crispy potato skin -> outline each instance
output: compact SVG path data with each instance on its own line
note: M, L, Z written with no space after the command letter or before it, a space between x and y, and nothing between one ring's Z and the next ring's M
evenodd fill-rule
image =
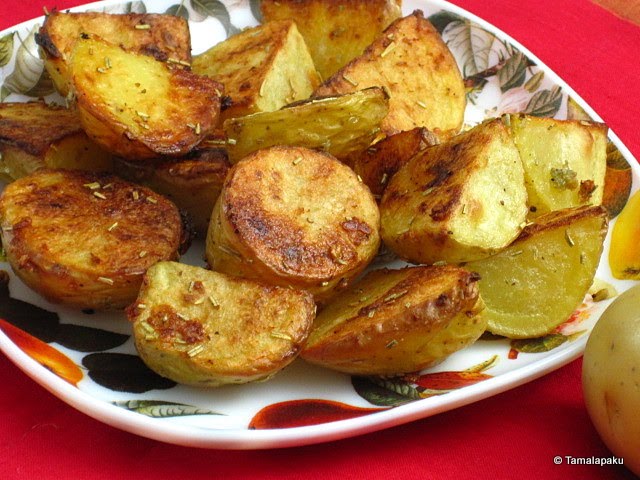
M150 56L160 61L174 60L187 63L191 63L191 42L188 24L184 18L170 15L150 14L111 14L96 12L85 12L73 13L54 10L47 15L35 41L40 45L45 61L45 67L58 91L65 97L69 92L69 78L68 63L76 41L84 35L95 35L120 46L127 50Z
M125 51L98 38L89 38L77 40L69 65L73 89L83 128L92 139L109 151L130 160L141 160L155 158L161 155L178 157L186 154L206 138L216 127L220 109L220 99L223 89L222 85L207 77L197 75L185 70L171 67L150 57Z
M209 76L224 85L225 93L231 100L231 104L222 111L221 120L242 116L261 111L274 111L290 103L308 98L320 83L313 61L307 47L294 22L285 20L265 24L245 30L229 38L194 58L192 66L194 73Z
M179 212L171 202L149 190L123 181L113 175L64 170L41 169L8 185L0 197L0 216L2 239L9 263L25 283L51 301L79 308L112 309L122 308L135 299L144 273L148 267L159 260L176 259L183 240L183 231Z
M149 367L161 375L183 384L208 387L244 383L270 378L296 358L311 328L315 313L315 307L312 296L307 292L268 285L228 276L201 268L172 262L158 262L147 271L138 298L127 310L129 320L133 322L133 329L136 347L141 357Z
M288 19L294 20L306 41L317 69L324 79L328 78L340 68L362 53L390 23L401 16L401 0L351 0L338 2L323 0L261 0L260 7L264 23Z
M393 176L383 195L380 205L381 215L381 234L384 242L390 249L411 262L431 264L440 261L456 263L474 260L491 255L512 242L520 233L528 212L523 169L518 152L505 126L498 118L481 124L449 141L426 149L414 157Z
M424 266L393 270L374 270L333 300L317 317L301 357L310 362L347 373L361 375L388 375L412 372L437 364L452 353L471 344L479 338L486 326L486 320L482 314L483 303L479 295L477 275L461 268L450 266Z
M462 125L466 103L465 90L461 74L453 56L435 28L424 17L419 9L412 14L394 21L365 51L328 79L313 95L323 96L350 92L372 86L384 86L390 94L389 113L382 123L382 131L388 135L419 127L425 127L443 137L457 133Z
M259 278L278 285L290 285L311 291L318 301L322 301L347 284L373 259L379 246L379 213L371 193L357 178L352 170L329 155L300 147L273 147L256 152L235 165L229 173L213 213L207 237L206 258L212 269L249 278Z

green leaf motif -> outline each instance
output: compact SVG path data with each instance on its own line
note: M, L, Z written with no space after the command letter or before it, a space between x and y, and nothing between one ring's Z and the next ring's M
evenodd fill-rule
M567 341L570 338L561 334L551 334L543 337L519 340L513 340L511 343L512 348L523 353L543 353L555 349Z
M539 91L534 94L525 108L523 113L541 117L551 117L557 113L562 103L562 90L558 85L549 90L543 90Z
M201 415L223 415L207 409L202 409L189 405L182 404L158 400L129 400L127 401L117 401L111 402L117 406L144 415L155 418L162 418Z
M165 14L172 15L184 18L184 19L188 20L190 19L189 12L185 6L181 3L182 4L175 4L169 7L165 12Z
M460 16L448 11L440 11L428 17L428 19L433 26L437 29L441 35L445 29L450 23L464 20Z
M254 17L258 22L262 22L262 15L260 7L260 0L249 0L250 9Z
M36 24L25 39L21 43L16 53L14 70L6 78L3 86L8 92L26 95L32 97L40 97L53 93L54 89L52 81L44 68L44 61L38 57L38 47L35 41L35 34L39 29L39 25Z
M528 92L533 93L539 88L541 83L544 78L544 71L540 70L533 75L524 85L524 87Z
M201 16L198 18L191 18L195 21L202 21L207 18L210 17L216 18L223 26L228 37L241 31L238 28L231 24L229 13L223 3L217 0L190 0L190 5L194 12Z
M467 20L451 21L443 33L449 47L457 58L462 70L463 77L466 78L472 76L489 68L489 64L492 47L496 40L496 36Z
M0 67L5 66L10 60L13 54L14 42L14 36L15 32L11 32L0 38Z
M523 85L526 77L526 71L528 64L527 58L520 52L517 52L506 60L504 64L497 74L501 90L503 93L511 89Z
M400 379L377 377L353 377L352 378L352 384L357 394L375 406L388 406L393 407L403 405L422 398L415 386L407 383Z

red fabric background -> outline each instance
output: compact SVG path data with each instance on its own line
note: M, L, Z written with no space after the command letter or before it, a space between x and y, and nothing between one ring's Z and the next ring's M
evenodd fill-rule
M73 410L29 379L0 354L0 479L89 479L224 478L304 479L313 478L363 479L412 478L448 479L511 478L566 479L619 479L634 478L625 468L615 467L553 465L554 456L611 456L593 428L584 406L580 381L581 363L580 359L538 380L492 398L444 414L372 434L321 445L268 451L218 451L180 447L142 438L114 429ZM640 97L637 93L640 69L637 60L640 49L640 28L585 0L490 0L453 0L455 4L481 16L523 44L566 81L601 115L636 156L640 158ZM1 1L0 6L0 30L42 14L43 0ZM78 0L45 1L48 8L65 8L82 3Z

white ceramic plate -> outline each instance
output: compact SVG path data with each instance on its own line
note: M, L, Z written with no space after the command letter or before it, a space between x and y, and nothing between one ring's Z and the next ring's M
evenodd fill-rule
M519 353L508 340L482 340L417 378L401 378L383 382L378 379L355 379L297 361L268 382L206 390L180 386L164 381L145 369L136 355L125 315L116 313L90 315L49 304L11 275L10 296L0 294L0 349L30 377L75 408L103 422L146 437L177 444L213 448L255 449L312 444L361 434L436 414L483 399L537 378L573 360L582 354L590 329L610 301L585 303L570 322L564 325L551 341L525 344ZM468 125L510 111L566 118L574 113L568 101L569 96L593 119L601 120L570 88L522 46L483 21L443 1L405 1L403 9L407 14L419 7L437 24L457 59L465 78L475 78L475 89L470 93L466 119ZM157 0L146 2L99 2L73 10L175 12L180 3L180 12L189 16L195 55L241 28L256 24L257 2L244 0L186 2ZM42 19L35 19L0 33L0 98L4 101L27 101L30 97L44 95L50 101L62 101L52 92L39 60L33 36ZM613 285L619 293L633 284L612 279L607 260L610 242L608 237L597 277ZM609 135L633 167L633 191L639 187L639 167L627 150L613 134ZM199 264L202 244L194 245L183 261ZM506 65L498 76L489 68L499 64ZM9 265L0 263L0 268L10 271Z

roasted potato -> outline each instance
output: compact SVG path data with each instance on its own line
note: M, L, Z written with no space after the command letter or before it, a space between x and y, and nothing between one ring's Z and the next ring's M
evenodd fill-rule
M180 210L187 213L195 231L204 238L206 233L213 208L221 189L230 166L225 152L220 149L202 149L198 148L183 158L177 159L161 159L149 162L129 161L117 159L115 163L119 175L128 180L144 185L172 200Z
M82 128L77 111L39 101L26 103L0 103L0 179L9 182L27 175L40 168L63 168L96 171L108 171L112 169L112 156L89 139Z
M269 23L245 30L226 39L194 58L192 68L194 73L208 76L224 85L225 93L232 102L221 112L221 120L248 115L252 113L277 110L290 103L308 98L320 83L313 61L303 38L298 31L295 23L289 20Z
M257 151L238 163L230 170L213 212L206 241L206 260L213 270L249 278L257 278L274 284L306 289L313 293L317 301L322 302L346 285L367 266L376 254L379 246L379 212L372 195L351 169L327 154L304 148L279 146Z
M491 255L511 243L520 233L528 212L523 170L517 149L505 125L498 118L481 124L447 142L427 148L409 161L391 179L380 202L381 220L381 235L388 248L409 262L430 264L441 261L456 263L473 260Z
M57 90L65 97L69 92L69 78L68 63L77 40L89 34L102 38L127 50L153 57L161 61L171 61L175 64L188 66L191 61L191 43L188 23L184 18L170 15L150 14L112 14L97 12L61 12L54 10L48 14L36 38L43 54L45 68L52 79Z
M369 147L380 130L380 123L388 111L388 97L382 89L374 87L349 94L300 102L273 112L264 112L226 120L222 126L227 136L229 158L234 163L256 150L276 145L291 145L324 150L341 159Z
M342 94L373 86L385 87L390 94L389 113L382 123L382 131L387 135L424 126L438 135L446 136L457 133L462 126L466 102L465 89L459 69L453 56L435 28L424 17L422 12L417 10L413 14L395 21L361 54L337 72L315 91L315 95L320 96Z
M539 217L524 229L516 241L495 256L466 264L467 268L480 274L480 292L485 302L488 321L488 330L493 333L511 338L526 338L543 336L568 319L583 300L593 281L603 248L603 242L607 231L608 219L606 210L603 206L583 206L555 211Z
M89 136L107 150L130 160L155 158L160 155L179 157L186 154L203 140L216 126L220 108L220 98L223 87L212 79L175 68L147 56L129 52L96 38L79 39L70 57L69 70L77 105L83 127Z
M363 52L390 23L401 16L401 0L351 0L347 2L337 2L330 0L261 0L260 7L263 21L268 23L275 21L289 19L294 20L305 39L316 67L324 80L328 78L347 63Z
M518 114L508 116L512 134L523 163L530 208L530 218L555 210L587 204L598 205L602 203L606 168L607 127L603 124L576 120L562 120Z
M100 309L115 309L125 307L135 299L145 270L157 261L177 258L184 239L180 215L176 207L169 201L147 189L124 181L113 175L67 170L41 169L6 186L0 198L0 232L7 259L14 271L27 285L50 301L79 308Z
M333 300L317 317L310 335L301 355L306 361L350 374L363 375L387 375L414 372L441 362L449 355L475 342L485 330L486 320L482 314L483 304L478 292L478 275L453 266L423 266L394 270L374 270Z
M440 143L436 136L423 127L419 127L414 129L402 132L385 138L366 149L357 153L346 161L363 180L376 198L380 198L390 179L396 172L414 156L428 147Z
M141 358L152 370L179 383L209 387L268 379L295 359L309 333L315 314L315 306L311 295L303 291L267 285L248 280L231 277L198 267L172 262L159 262L147 270L138 298L127 310L129 320L133 322L135 344Z

